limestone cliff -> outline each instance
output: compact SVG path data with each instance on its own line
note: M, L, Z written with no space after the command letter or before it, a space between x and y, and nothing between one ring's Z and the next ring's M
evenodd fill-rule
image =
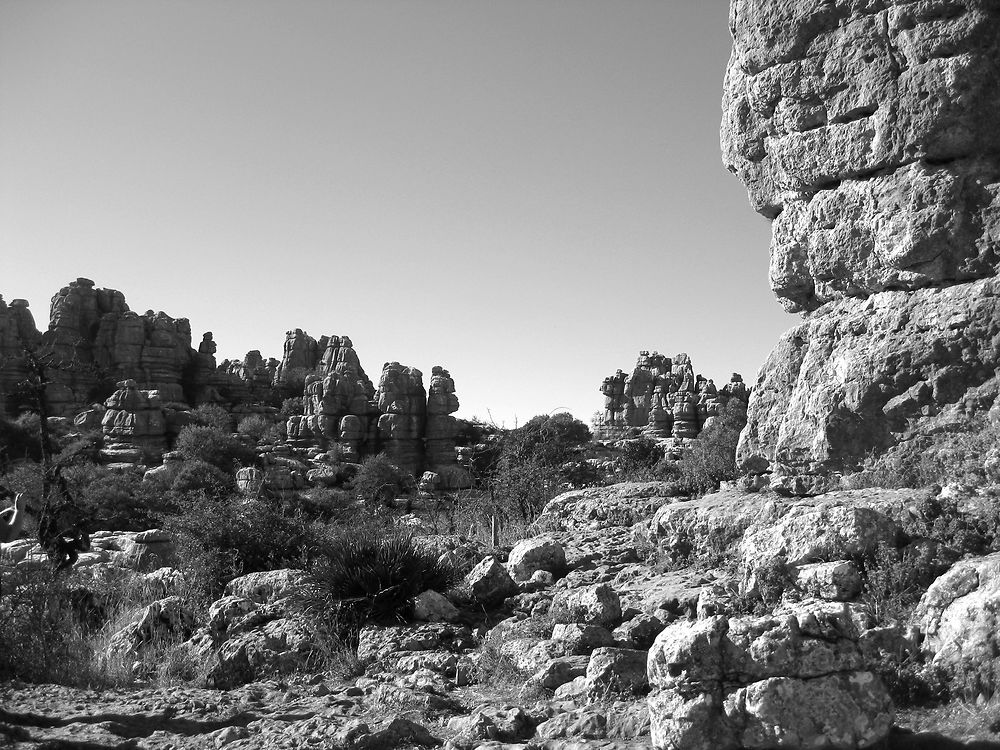
M788 311L805 311L805 321L785 335L760 372L737 458L750 470L773 469L777 486L802 494L821 491L899 445L942 429L937 414L960 414L949 429L961 429L991 405L1000 364L996 276L1000 265L1000 5L994 0L796 0L732 0L730 20L734 43L725 83L722 147L726 164L746 184L753 207L773 221L770 274L773 291Z

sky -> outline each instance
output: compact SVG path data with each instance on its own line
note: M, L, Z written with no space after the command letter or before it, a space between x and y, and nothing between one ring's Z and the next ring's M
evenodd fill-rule
M512 427L538 414L568 411L587 422L604 403L598 387L605 376L633 368L639 349L689 353L697 371L721 384L736 370L750 382L780 333L798 321L779 307L767 284L769 223L750 209L743 186L721 163L718 135L722 82L730 46L726 2L675 0L0 0L0 295L28 299L39 327L46 327L50 296L79 275L123 292L132 310L154 309L191 320L196 345L204 331L213 331L220 361L255 349L280 359L286 330L349 336L373 381L388 360L421 369L443 364L455 379L462 415Z

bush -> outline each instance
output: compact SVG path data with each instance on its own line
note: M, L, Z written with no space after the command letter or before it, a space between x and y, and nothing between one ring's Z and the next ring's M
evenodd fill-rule
M233 478L211 463L199 460L188 460L184 464L174 477L171 486L172 492L178 495L183 495L200 492L214 499L222 499L232 492Z
M357 505L355 495L348 490L326 487L315 487L301 494L298 503L298 507L307 517L328 523L333 521L342 522L353 519L361 512Z
M947 433L943 432L928 436L918 436L893 447L883 455L871 458L864 470L847 478L849 488L879 487L888 488L922 488L932 484L963 483L975 486L982 486L998 479L986 460L988 454L1000 444L1000 425L983 418L970 420L961 432Z
M81 517L86 519L86 525L90 531L101 529L140 531L160 526L166 516L177 510L171 499L151 484L143 482L143 472L134 468L126 470L110 470L106 467L91 463L80 463L65 468L63 474L74 496Z
M494 508L493 513L502 520L519 519L524 523L530 523L537 517L546 503L561 492L578 484L582 486L597 483L597 475L591 466L575 460L579 446L589 441L592 434L587 426L567 413L541 415L534 417L521 427L508 431L502 435L489 455L493 463L485 468L485 486Z
M252 465L256 459L255 451L236 438L213 427L198 425L190 425L180 430L175 447L186 459L203 461L211 464L228 474L232 474L241 466Z
M311 571L313 588L324 598L340 603L335 609L350 612L352 621L384 620L401 615L417 595L429 589L443 592L458 582L459 576L452 566L438 562L436 555L420 550L414 545L412 536L403 532L368 526L343 531L327 544Z
M532 418L524 425L508 432L503 439L505 453L525 460L532 458L549 465L562 464L571 459L575 448L589 442L592 436L588 426L568 413L563 412L552 415L539 415Z
M357 497L367 503L391 506L393 499L401 494L406 494L414 490L414 478L394 464L383 454L365 457L351 483L350 487Z
M717 490L722 481L731 481L737 477L735 455L740 433L746 424L746 405L738 399L730 399L720 410L719 414L709 425L704 428L691 448L675 466L676 479L688 493L701 494ZM663 476L668 479L673 477Z
M191 416L195 424L214 428L223 433L228 434L232 432L232 417L226 409L216 404L203 404L191 411Z
M949 563L934 557L929 557L906 550L899 550L882 542L873 553L856 561L861 571L863 588L860 600L876 625L891 625L905 623L929 584L948 568Z
M49 569L5 568L2 573L0 603L0 678L74 685L85 685L93 681L92 652L87 646L82 629L71 616L70 593L65 581Z
M132 684L140 675L133 671L133 659L109 658L107 648L113 635L130 622L145 605L163 595L139 575L125 570L92 570L86 575L68 578L47 568L14 567L3 569L0 596L0 679L19 679L31 682L46 682L83 687L98 688ZM170 644L160 643L141 653L139 658L144 676L157 673L162 650Z
M0 468L5 468L12 462L27 459L38 461L42 458L37 432L37 426L26 425L23 420L13 421L0 417Z
M870 667L881 679L894 703L897 708L932 705L949 700L951 696L947 676L924 662L915 654L891 654L881 653L878 659Z
M316 556L325 536L325 528L297 514L287 514L267 501L245 501L236 496L214 497L200 492L190 492L181 498L182 513L166 520L165 527L173 535L185 575L206 603L218 597L229 580L248 573L285 568L305 568Z
M237 427L237 432L250 438L256 443L261 441L261 439L272 431L273 427L272 423L267 419L260 415L249 415L240 421Z
M503 521L518 519L527 524L535 520L541 512L547 502L565 490L564 478L560 467L551 465L535 457L519 459L512 455L504 455L500 460L489 481L489 492L493 513Z
M287 398L282 401L279 412L279 416L284 420L291 416L302 415L304 411L303 399L300 395L295 397Z

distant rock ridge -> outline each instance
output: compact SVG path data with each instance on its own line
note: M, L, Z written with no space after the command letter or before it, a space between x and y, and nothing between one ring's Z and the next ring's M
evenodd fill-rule
M773 486L798 494L813 494L840 487L851 475L911 445L931 449L949 434L975 429L997 405L1000 341L997 276L1000 264L1000 6L987 0L779 2L732 0L730 19L734 42L726 77L721 141L725 164L746 184L753 207L772 220L770 286L787 310L805 312L804 321L783 336L759 373L737 457L745 471L771 473Z
M681 353L671 358L654 351L641 350L635 367L629 375L620 370L603 380L600 390L605 397L604 410L596 416L593 426L595 437L601 440L613 440L642 435L662 440L695 438L719 413L719 409L732 398L738 398L745 404L750 393L739 373L733 373L730 382L720 389L713 381L695 373L689 354Z
M383 451L403 469L417 476L433 470L435 486L445 489L468 487L472 479L457 463L454 444L459 425L452 415L459 405L453 380L445 368L433 367L429 394L424 389L422 371L393 362L384 365L377 389L365 372L349 336L323 336L315 340L300 328L287 332L282 359L264 359L259 350L249 351L243 360L217 362L214 334L206 331L195 350L189 320L151 311L139 315L129 308L121 291L97 288L91 279L79 278L64 287L51 299L49 329L39 333L25 300L0 301L0 413L14 418L22 405L16 386L27 377L25 347L69 366L49 369L47 394L50 416L73 416L81 429L101 425L105 440L101 457L115 463L155 463L190 418L185 410L203 404L219 404L229 411L235 424L244 415L269 414L273 420L283 399L301 396L304 413L287 419L287 442L299 448L336 448L343 460L352 461Z

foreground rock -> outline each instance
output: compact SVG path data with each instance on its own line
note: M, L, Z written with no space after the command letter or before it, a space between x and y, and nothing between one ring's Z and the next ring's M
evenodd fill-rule
M911 619L923 637L922 648L933 664L951 679L955 687L970 695L993 694L1000 685L996 668L996 656L1000 651L1000 623L997 616L1000 611L1000 552L988 556L961 561L934 582L922 597Z
M648 657L648 675L653 691L648 700L654 745L677 750L732 750L745 747L783 747L866 748L886 738L892 723L893 704L880 680L865 668L857 627L844 612L804 608L788 616L728 619L720 616L668 626L655 640Z

